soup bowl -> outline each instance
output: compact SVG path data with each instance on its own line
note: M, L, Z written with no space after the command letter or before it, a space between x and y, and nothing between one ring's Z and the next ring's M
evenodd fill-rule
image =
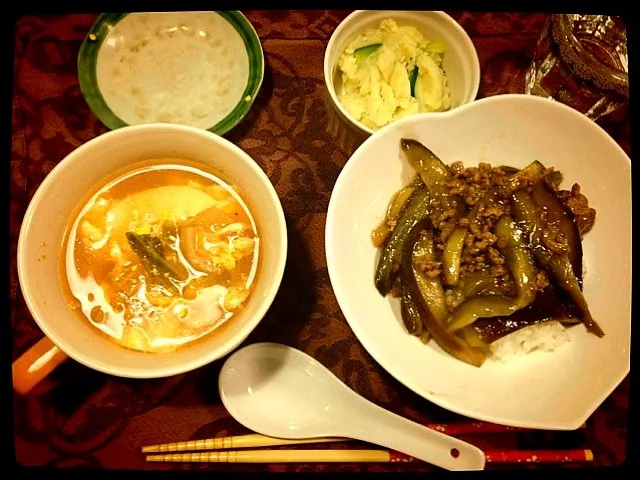
M82 145L65 157L46 177L34 195L24 216L18 243L17 258L19 282L28 310L46 337L16 362L24 364L22 369L14 367L14 388L24 393L52 368L37 368L36 359L42 364L47 364L47 356L61 360L69 357L90 368L112 375L131 378L153 378L171 376L192 370L223 357L237 347L259 323L269 308L279 288L284 271L287 252L287 238L285 218L279 198L267 175L251 157L231 142L213 133L195 127L170 124L147 124L125 127L101 135ZM259 240L258 264L251 291L243 309L210 333L173 351L158 353L151 353L125 348L103 334L81 314L72 309L63 270L65 233L73 219L70 214L86 199L88 194L116 172L142 161L152 161L161 158L176 158L200 165L231 185L236 186L255 221Z

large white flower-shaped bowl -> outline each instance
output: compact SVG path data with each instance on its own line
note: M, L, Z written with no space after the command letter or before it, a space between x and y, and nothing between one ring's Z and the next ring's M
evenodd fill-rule
M624 379L630 368L631 280L631 166L629 157L601 127L570 107L544 98L514 94L485 98L445 113L416 115L396 122L374 133L351 156L336 182L328 208L326 231L326 255L331 284L346 320L363 346L379 364L401 383L426 399L448 410L480 420L521 427L566 430L578 428ZM415 174L400 150L400 138L413 138L425 144L447 163L459 160L469 167L481 162L522 167L536 159L561 171L565 177L560 188L568 189L577 182L597 213L594 228L583 237L584 294L594 317L606 334L601 338L589 333L580 325L567 329L571 340L552 351L535 351L503 361L489 359L478 369L448 355L433 342L425 344L404 330L399 311L398 300L380 295L374 286L374 273L379 254L369 235L383 217L390 199Z

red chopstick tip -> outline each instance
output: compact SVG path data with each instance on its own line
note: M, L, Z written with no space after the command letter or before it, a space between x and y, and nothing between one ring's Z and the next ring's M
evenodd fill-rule
M554 463L577 462L588 462L593 460L593 454L591 450L577 449L573 450L527 450L497 451L485 452L485 458L488 463Z
M527 432L535 429L520 427L516 427L493 423L480 421L459 421L447 424L441 423L426 423L425 426L439 432L453 436L464 435L473 435L499 433L510 433Z

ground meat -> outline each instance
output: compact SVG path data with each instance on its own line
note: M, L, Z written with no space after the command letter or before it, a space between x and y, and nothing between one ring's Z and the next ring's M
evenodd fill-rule
M573 214L581 236L587 233L592 228L595 221L596 213L595 209L589 207L587 197L580 193L580 184L574 183L570 191L564 190L557 191L559 196L571 211Z
M538 270L537 275L536 273L535 282L536 288L539 292L540 291L544 290L549 284L549 279L547 273L543 270Z
M505 276L509 274L509 272L508 268L504 265L492 265L490 269L491 274L495 277L500 277Z
M566 237L560 230L557 225L549 225L543 233L542 238L542 242L548 249L554 253L561 254L561 255L567 253L569 249L568 241Z
M460 176L464 170L464 167L463 162L459 161L454 161L449 167L450 172L455 176Z
M496 185L503 185L505 173L501 168L492 168L490 164L486 163L481 163L476 167L469 167L464 169L461 162L455 162L448 168L453 178L446 184L451 194L459 195L468 206L473 206L480 200L489 189Z
M497 237L493 233L493 229L497 221L507 210L505 205L500 202L496 202L487 206L480 204L476 216L473 222L464 222L469 226L465 240L461 262L461 275L465 276L470 273L477 271L494 263L497 251L494 249L490 252L491 247L497 242ZM491 183L484 185L484 193L495 185ZM482 177L483 179L491 178L491 175ZM503 178L504 175L499 175L495 178ZM487 167L483 167L480 171L484 171Z
M515 190L532 186L535 182L536 178L533 176L533 172L529 172L525 171L518 175L518 181L514 189Z
M545 169L544 178L546 182L553 190L557 192L559 188L559 186L562 181L563 177L560 171L556 171L553 167L549 167Z
M503 265L505 261L504 257L494 248L493 247L489 247L487 251L488 251L488 257L491 264L496 265Z
M480 217L487 217L495 221L496 221L505 213L507 209L504 203L494 203L486 207L480 211L478 215Z
M507 238L499 238L493 233L496 223L502 216L511 212L509 193L499 187L506 185L506 179L518 170L508 167L493 167L487 163L479 163L477 167L464 168L463 162L455 162L448 167L451 178L446 184L450 196L445 204L436 204L431 219L435 228L434 243L437 260L441 259L448 237L455 228L466 228L460 265L460 278L489 274L495 280L490 288L491 294L517 295L517 289L508 264L502 252L507 245ZM595 210L589 207L587 198L581 194L579 185L574 184L571 190L559 190L563 174L548 167L544 173L544 180L574 214L581 235L591 228L595 219ZM568 241L557 227L550 225L543 233L542 240L544 245L554 253L563 254L568 251ZM430 278L441 276L444 267L442 261L420 261L416 266ZM464 300L460 288L444 288L447 305L450 310ZM532 280L537 291L544 290L550 283L547 273L536 265L535 276ZM536 178L530 174L520 172L515 189L522 188L530 189ZM492 189L498 193L494 201L486 205L477 203ZM468 213L476 208L474 219L470 220L468 214L461 214L461 204Z
M448 237L452 232L457 225L457 218L452 218L440 224L440 233L438 236L438 241L443 244L447 242Z
M440 213L437 218L437 222L434 222L434 224L438 225L438 228L441 228L441 224L450 218L455 217L457 213L457 209L455 208L450 208Z
M425 273L426 276L430 278L435 278L439 276L442 272L442 262L436 261L425 260L421 261L416 261L415 266L420 270Z
M497 237L493 234L491 232L485 231L478 240L476 236L476 240L467 250L467 252L472 255L485 252L489 247L495 243Z

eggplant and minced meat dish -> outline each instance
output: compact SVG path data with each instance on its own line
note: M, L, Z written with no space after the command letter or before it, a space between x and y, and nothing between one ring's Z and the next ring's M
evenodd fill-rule
M522 328L543 322L557 321L566 327L583 323L589 332L600 337L605 334L592 317L582 291L582 238L594 225L596 213L575 183L570 190L561 190L562 173L535 160L522 169L485 163L466 168L460 161L447 165L422 143L411 139L401 139L400 146L404 156L416 173L415 177L391 198L383 221L372 231L372 242L381 250L375 273L375 286L381 295L399 298L402 321L407 331L427 342L433 339L446 353L479 368L490 354L489 344Z

